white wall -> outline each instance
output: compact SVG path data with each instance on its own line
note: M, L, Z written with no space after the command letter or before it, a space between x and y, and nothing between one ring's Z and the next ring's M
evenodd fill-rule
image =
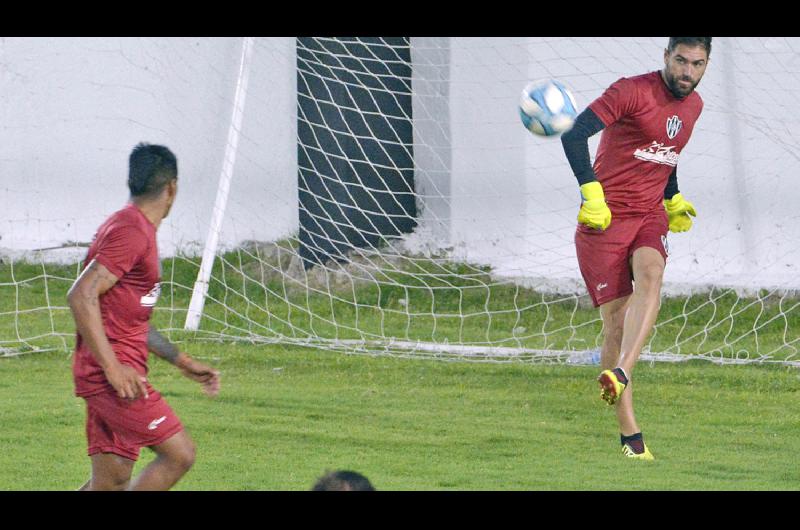
M180 248L190 251L205 240L225 146L241 51L241 38L5 38L0 41L0 185L0 247L22 250L59 246L68 241L88 242L104 218L127 202L127 158L133 146L140 141L165 144L177 154L179 167L179 196L173 212L158 233L163 256ZM296 231L296 118L294 38L261 39L256 43L238 157L230 197L229 220L224 226L222 243L230 245L247 238L275 239Z

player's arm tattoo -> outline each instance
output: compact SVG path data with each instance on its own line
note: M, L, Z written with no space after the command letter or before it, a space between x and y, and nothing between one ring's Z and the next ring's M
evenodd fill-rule
M149 327L147 342L149 351L175 365L180 353L180 351L167 339L152 327Z
M118 279L96 261L94 258L85 268L78 280L88 278L88 282L83 289L76 289L78 281L71 287L69 293L86 301L89 305L98 306L99 297L112 287L116 283Z

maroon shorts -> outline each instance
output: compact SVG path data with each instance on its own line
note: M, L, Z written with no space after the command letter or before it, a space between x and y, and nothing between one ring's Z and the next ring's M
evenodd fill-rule
M147 384L149 395L147 399L141 398L132 401L119 398L115 391L105 392L84 398L87 404L87 419L86 428L89 456L99 453L111 453L137 461L141 447L153 446L162 443L183 429L181 422L160 394Z
M598 230L579 224L575 234L575 242L579 267L588 291L595 307L631 294L633 290L633 277L629 259L637 248L650 247L660 252L666 261L668 254L667 236L668 232L668 220L665 210L658 210L643 216L633 217L612 217L612 222L605 231Z

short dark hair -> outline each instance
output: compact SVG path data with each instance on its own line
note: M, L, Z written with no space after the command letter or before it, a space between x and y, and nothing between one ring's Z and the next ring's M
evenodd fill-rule
M166 146L154 145L142 142L135 146L129 157L129 174L127 183L132 197L153 197L159 194L169 182L177 178L177 161L175 156Z
M690 46L700 46L704 47L707 53L707 56L710 56L711 50L712 37L669 37L668 50L670 53L674 51L677 45L682 44Z
M363 475L357 472L345 470L341 470L327 473L318 479L312 488L312 491L375 491L375 489L367 478Z

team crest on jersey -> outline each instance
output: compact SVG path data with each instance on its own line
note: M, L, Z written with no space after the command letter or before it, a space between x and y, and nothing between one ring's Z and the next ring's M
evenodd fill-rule
M674 139L678 134L682 128L683 123L676 114L671 117L667 118L666 124L666 128L667 134L670 139Z
M160 282L155 284L148 294L141 297L140 304L144 307L151 307L155 306L157 302L160 295L161 285L160 287Z

